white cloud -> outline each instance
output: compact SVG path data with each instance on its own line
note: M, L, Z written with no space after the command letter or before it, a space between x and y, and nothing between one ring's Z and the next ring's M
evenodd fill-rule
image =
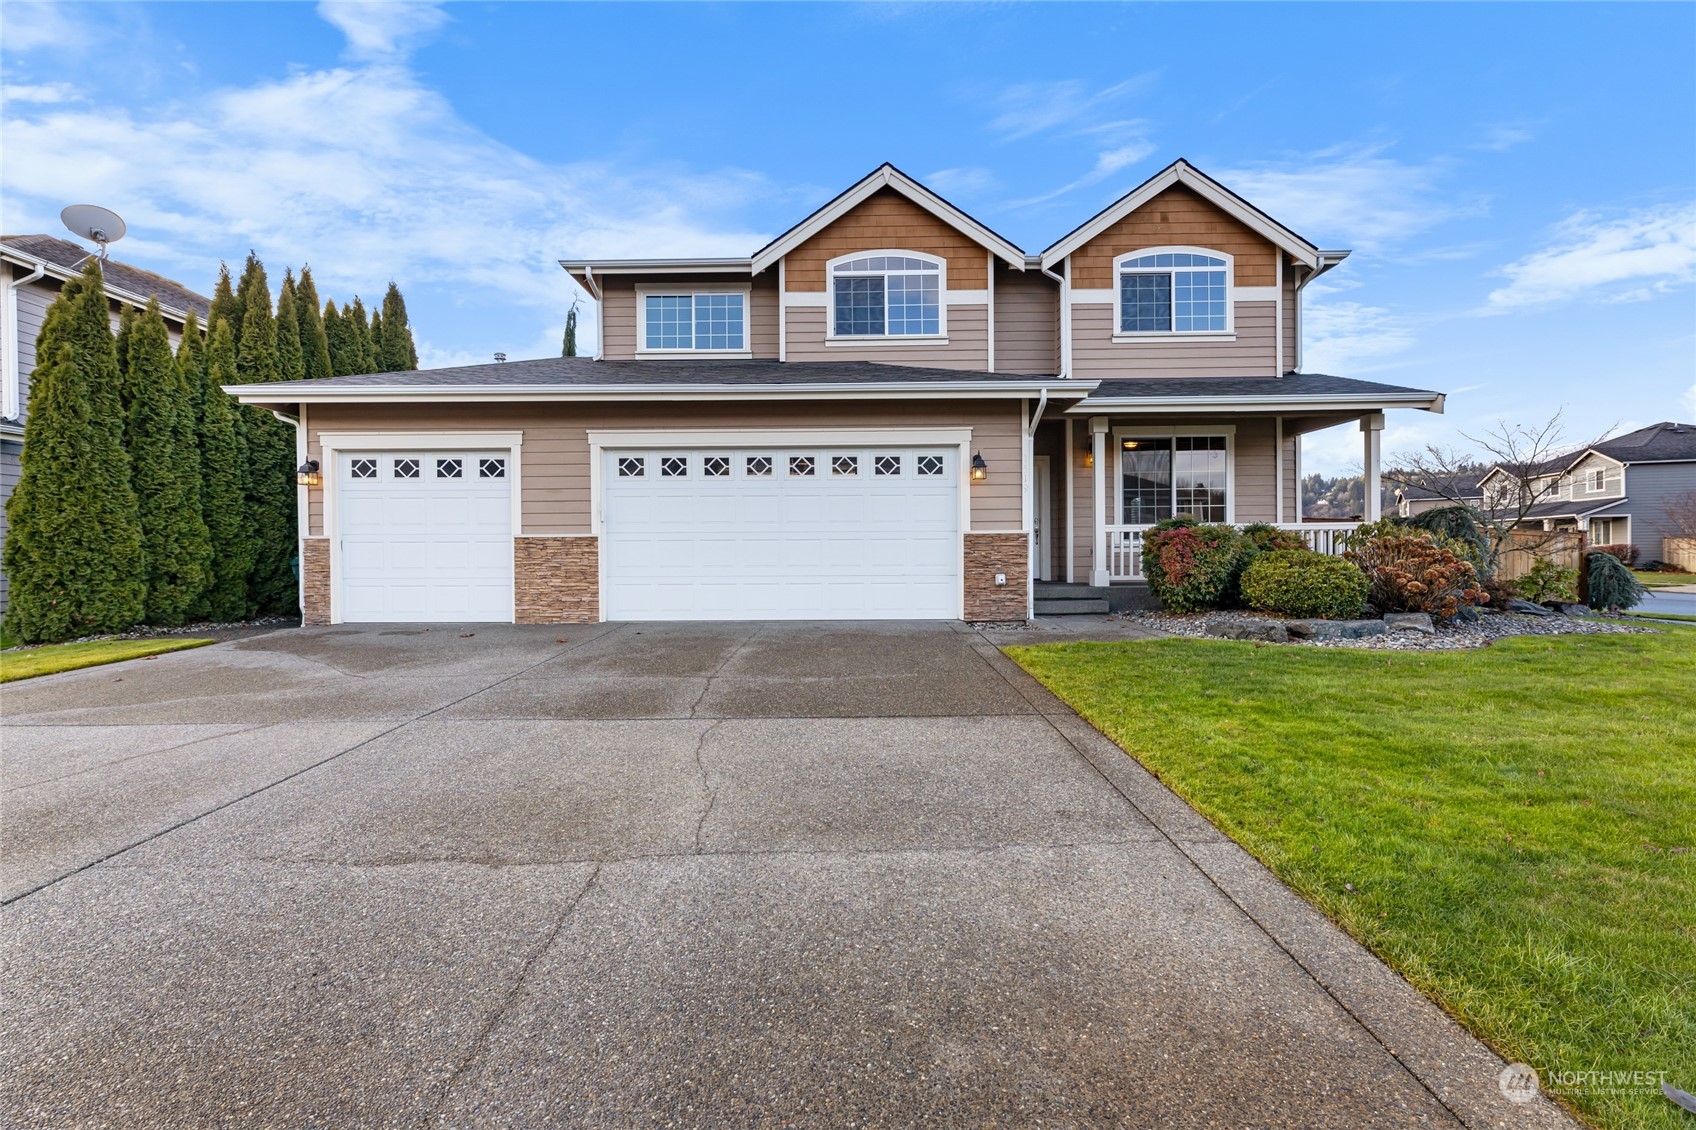
M942 196L975 196L994 190L1000 182L989 169L976 166L940 169L919 179Z
M435 326L414 318L426 355L446 357L489 336L482 323L498 320L521 340L493 345L517 357L532 345L554 355L574 286L556 261L563 256L744 255L770 238L734 220L749 201L775 192L761 177L734 170L701 174L673 169L633 170L595 163L547 164L506 146L466 124L446 101L400 65L380 63L313 71L203 95L190 104L157 106L7 105L2 226L7 230L58 230L53 218L67 200L94 200L118 210L130 224L125 257L150 264L207 293L220 257L235 265L253 247L280 278L283 265L309 263L325 295L378 297L392 278L416 301L419 290L434 290L442 307Z
M59 82L37 84L0 84L0 103L56 104L83 100L83 94L70 84Z
M1529 130L1524 128L1498 125L1487 128L1482 139L1474 144L1473 148L1497 152L1504 151L1532 141L1535 135Z
M1109 148L1098 153L1094 166L1083 175L1053 191L1034 197L1014 202L1013 207L1028 206L1045 202L1099 182L1144 159L1155 151L1155 145L1144 137L1122 137ZM1126 127L1142 123L1114 123Z
M1330 149L1295 160L1218 171L1217 178L1262 210L1322 246L1343 246L1372 251L1403 240L1457 216L1477 214L1483 204L1442 185L1448 165L1440 160L1415 165L1385 156L1385 146Z
M1090 92L1081 81L1071 80L1042 83L1022 83L1006 88L996 100L1001 112L990 122L990 128L1003 136L1004 140L1016 140L1049 131L1074 128L1080 121L1120 97L1146 89L1158 78L1157 72L1147 72L1098 91Z
M1303 352L1302 367L1304 371L1354 376L1369 371L1387 359L1412 347L1416 340L1413 328L1406 319L1384 308L1337 297L1348 288L1319 283L1306 288L1302 313Z
M1591 212L1581 212L1556 227L1554 243L1500 270L1511 282L1489 294L1488 310L1496 312L1569 300L1587 292L1598 292L1605 301L1636 301L1663 294L1696 281L1696 202L1643 210L1615 219L1604 219Z
M52 3L8 2L4 12L4 48L7 52L20 53L43 49L80 49L87 40L87 32L67 18L63 5Z
M349 55L361 59L385 59L404 55L421 40L445 24L449 17L436 0L321 0L317 9L320 16L341 30L346 37Z

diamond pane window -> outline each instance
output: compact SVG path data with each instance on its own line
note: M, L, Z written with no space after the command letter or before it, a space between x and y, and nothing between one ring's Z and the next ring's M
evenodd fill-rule
M683 456L667 456L660 459L660 473L662 477L685 477L688 473L688 458Z
M617 463L617 472L620 477L643 477L645 473L645 458L639 457L619 457Z
M916 471L919 476L941 476L944 472L944 458L938 455L921 455L916 458Z
M459 479L463 477L463 461L459 458L436 459L436 478L441 479Z
M350 460L350 474L353 479L376 479L378 469L377 460L368 458Z
M882 476L899 475L901 471L902 456L896 455L880 455L874 459L874 471L876 475Z
M1229 261L1220 256L1196 252L1162 252L1121 260L1119 271L1119 333L1220 332L1228 328L1227 301Z
M497 479L504 478L506 473L506 462L505 458L487 457L479 458L478 469L479 477L486 479Z
M799 477L812 476L815 472L815 462L812 456L790 456L788 462L790 475Z
M746 474L751 477L762 477L772 475L773 461L770 456L749 456L746 461Z
M832 456L832 475L837 476L853 476L858 474L858 456L846 455Z
M393 474L395 479L420 479L420 460L415 458L394 459L393 466Z
M729 458L721 456L711 456L703 460L703 474L708 477L726 477L730 475L731 465Z
M833 335L838 337L935 336L942 333L941 262L912 255L868 255L836 263L832 268Z

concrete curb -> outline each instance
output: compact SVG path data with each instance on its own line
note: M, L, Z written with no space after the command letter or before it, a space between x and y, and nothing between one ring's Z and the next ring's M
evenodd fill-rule
M1215 885L1466 1127L1523 1130L1582 1130L1584 1125L1544 1094L1524 1104L1508 1101L1496 1083L1507 1063L1382 961L1281 882L1268 869L1211 824L1110 739L1099 732L993 645L983 640L973 645L991 666L1048 719L1055 729Z

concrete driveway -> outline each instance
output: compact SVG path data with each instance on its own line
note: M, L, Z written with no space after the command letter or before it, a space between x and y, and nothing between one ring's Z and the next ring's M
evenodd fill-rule
M16 1126L643 1126L1150 1125L1175 1126L1567 1125L1551 1104L1510 1105L1496 1087L1502 1064L963 625L676 625L539 628L370 627L297 630L15 685L4 690L4 1012L0 1019L0 1123Z

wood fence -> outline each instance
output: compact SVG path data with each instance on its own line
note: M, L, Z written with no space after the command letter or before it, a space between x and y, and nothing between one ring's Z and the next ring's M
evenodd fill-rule
M1513 530L1504 544L1498 560L1497 577L1506 580L1517 579L1527 574L1537 559L1546 557L1559 567L1582 570L1584 553L1587 547L1584 533L1576 530L1545 531L1540 530Z
M1663 539L1662 560L1687 571L1696 572L1696 538L1684 537L1669 537Z

